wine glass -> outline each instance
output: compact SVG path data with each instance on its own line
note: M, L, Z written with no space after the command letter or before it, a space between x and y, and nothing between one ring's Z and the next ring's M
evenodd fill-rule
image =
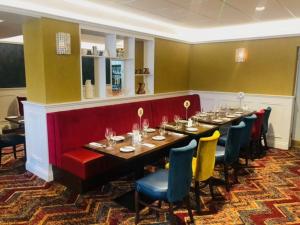
M147 130L149 127L149 120L145 118L143 121L142 125L143 127L143 135L146 136L147 134Z
M178 125L180 118L180 116L175 114L174 116L174 120L176 128L177 129L178 129Z
M116 140L115 141L116 133L115 131L111 131L111 134L109 142L109 145L111 148L114 144L115 146Z
M168 123L168 117L167 116L163 116L162 119L162 124L164 128L165 128L165 127Z
M112 128L106 128L105 131L105 137L109 146L110 143L109 142L112 136Z

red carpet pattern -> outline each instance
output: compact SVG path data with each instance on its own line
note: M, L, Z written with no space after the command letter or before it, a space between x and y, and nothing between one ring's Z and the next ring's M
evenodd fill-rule
M60 184L55 182L47 183L25 170L24 163L22 159L22 152L18 152L19 159L15 160L9 155L3 156L3 164L0 168L0 224L47 224L51 225L64 224L100 224L104 225L113 224L134 224L134 213L113 200L133 189L134 182L125 178L114 181L92 192L82 195L75 194ZM239 178L239 183L234 185L230 193L226 192L222 186L215 188L216 199L212 200L209 193L205 188L201 198L202 206L202 211L200 215L194 212L195 224L211 224L215 225L224 224L300 224L300 150L293 149L288 151L271 149L264 158L251 162L248 168L241 170ZM141 224L167 224L167 214L160 217L160 221L156 221L155 215L146 208L142 212L142 219ZM186 210L180 210L175 213L182 224L187 224L188 219Z

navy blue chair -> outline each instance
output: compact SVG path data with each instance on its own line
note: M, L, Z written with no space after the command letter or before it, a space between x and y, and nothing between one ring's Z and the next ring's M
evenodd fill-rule
M190 205L190 199L189 195L190 187L192 179L192 159L194 151L197 146L196 140L192 140L188 145L183 147L177 148L171 148L169 156L170 163L170 167L168 170L164 169L161 169L156 172L142 178L137 181L136 180L135 202L135 208L136 212L135 223L137 224L140 218L139 213L139 204L147 206L157 212L156 215L159 216L158 212L164 211L161 208L161 202L164 201L169 203L169 215L171 224L175 224L174 209L174 204L184 201L186 203L191 222L193 222L193 217ZM154 200L159 200L158 206L148 205L140 200L140 193Z
M271 107L266 107L268 108L264 109L265 112L263 120L262 128L261 137L262 135L261 139L263 139L264 143L264 147L266 151L269 147L268 147L266 135L268 131L268 127L269 119L272 109Z
M0 164L1 166L1 161L2 155L7 154L12 154L10 153L3 153L2 150L3 148L8 147L12 147L13 149L13 154L15 159L17 158L16 151L17 153L16 147L17 145L22 144L24 145L24 149L25 159L26 157L26 152L25 137L24 135L14 134L4 134L0 136Z
M224 168L224 172L226 189L228 191L230 191L230 187L228 173L229 167L235 168L234 169L235 178L237 181L237 168L236 168L238 165L241 142L245 128L246 127L245 122L241 121L238 125L232 126L230 127L228 132L225 146L219 145L217 146L216 155L216 164L223 164Z

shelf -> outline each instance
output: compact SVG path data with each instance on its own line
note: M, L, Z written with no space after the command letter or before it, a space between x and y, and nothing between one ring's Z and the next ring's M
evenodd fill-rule
M141 76L151 76L153 74L135 74L135 76L138 76L136 77Z

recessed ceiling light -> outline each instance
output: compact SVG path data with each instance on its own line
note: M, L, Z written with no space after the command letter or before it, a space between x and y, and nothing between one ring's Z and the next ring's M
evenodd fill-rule
M265 6L258 6L254 9L257 11L261 11L265 10Z
M0 19L0 23L3 22L5 21Z

